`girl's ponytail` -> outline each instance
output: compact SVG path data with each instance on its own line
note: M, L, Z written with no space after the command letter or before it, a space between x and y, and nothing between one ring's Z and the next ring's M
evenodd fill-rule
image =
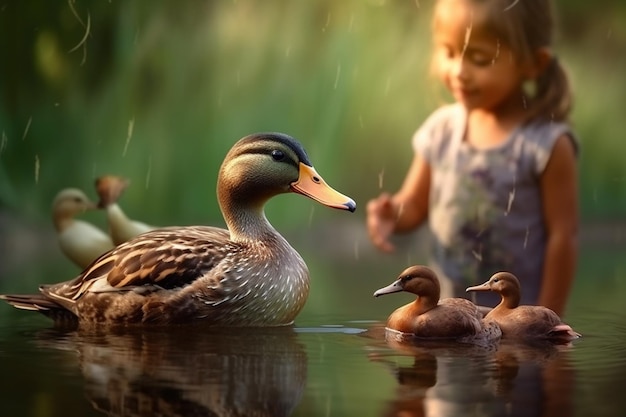
M572 95L567 74L556 57L552 57L546 68L536 80L535 96L530 98L530 119L539 118L558 121L567 121L572 107Z

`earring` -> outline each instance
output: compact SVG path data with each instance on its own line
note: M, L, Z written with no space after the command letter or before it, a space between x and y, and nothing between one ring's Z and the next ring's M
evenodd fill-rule
M527 79L523 82L522 87L525 97L526 97L530 100L531 100L536 96L537 92L537 84L536 79L532 78L533 79Z

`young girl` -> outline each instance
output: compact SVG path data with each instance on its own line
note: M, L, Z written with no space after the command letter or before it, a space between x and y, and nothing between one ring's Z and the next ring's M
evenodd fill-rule
M384 252L394 250L388 238L393 233L413 230L427 219L433 236L431 265L438 271L442 284L442 296L465 296L465 287L483 282L497 271L507 270L518 276L522 285L522 303L545 305L559 314L563 313L574 277L577 259L578 203L577 180L577 141L567 122L571 101L567 78L552 48L553 16L549 0L438 0L435 5L433 25L434 43L433 67L436 73L457 102L434 111L413 137L415 155L401 189L393 195L384 193L369 202L367 208L367 225L371 241ZM481 294L476 303L490 306L496 305L500 298L490 294Z

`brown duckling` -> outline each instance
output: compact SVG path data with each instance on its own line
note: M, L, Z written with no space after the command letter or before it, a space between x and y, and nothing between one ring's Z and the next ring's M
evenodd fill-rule
M500 337L501 333L499 327L494 323L488 320L483 320L482 314L476 305L467 299L457 298L447 298L440 300L440 287L439 280L434 271L425 266L417 265L405 269L392 284L378 290L373 294L377 296L404 291L417 295L416 300L397 309L389 317L387 321L387 328L419 338L432 339L452 339L464 342L485 343L496 342Z
M525 305L519 305L520 301L521 286L516 276L509 272L497 272L488 281L480 285L469 287L465 291L494 291L501 295L501 302L485 316L485 317L498 323L502 331L503 338L525 340L543 339L566 342L582 337L569 326L565 324L555 312L543 306Z

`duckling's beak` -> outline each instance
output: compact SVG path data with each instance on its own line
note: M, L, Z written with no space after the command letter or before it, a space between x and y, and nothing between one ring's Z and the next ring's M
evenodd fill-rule
M379 289L374 292L374 297L378 297L379 296L397 292L402 292L403 290L400 279L398 279L391 284L385 287Z
M112 175L108 175L97 178L95 184L97 192L100 198L98 204L98 208L102 209L112 204L116 203L130 183L128 179Z
M466 292L477 291L491 291L490 281L488 281L484 283L476 286L473 286L466 288Z
M299 168L299 177L297 181L291 184L291 187L294 192L304 195L320 203L330 207L354 212L356 208L356 203L350 198L340 193L328 185L320 175L316 171L313 167L300 163Z

